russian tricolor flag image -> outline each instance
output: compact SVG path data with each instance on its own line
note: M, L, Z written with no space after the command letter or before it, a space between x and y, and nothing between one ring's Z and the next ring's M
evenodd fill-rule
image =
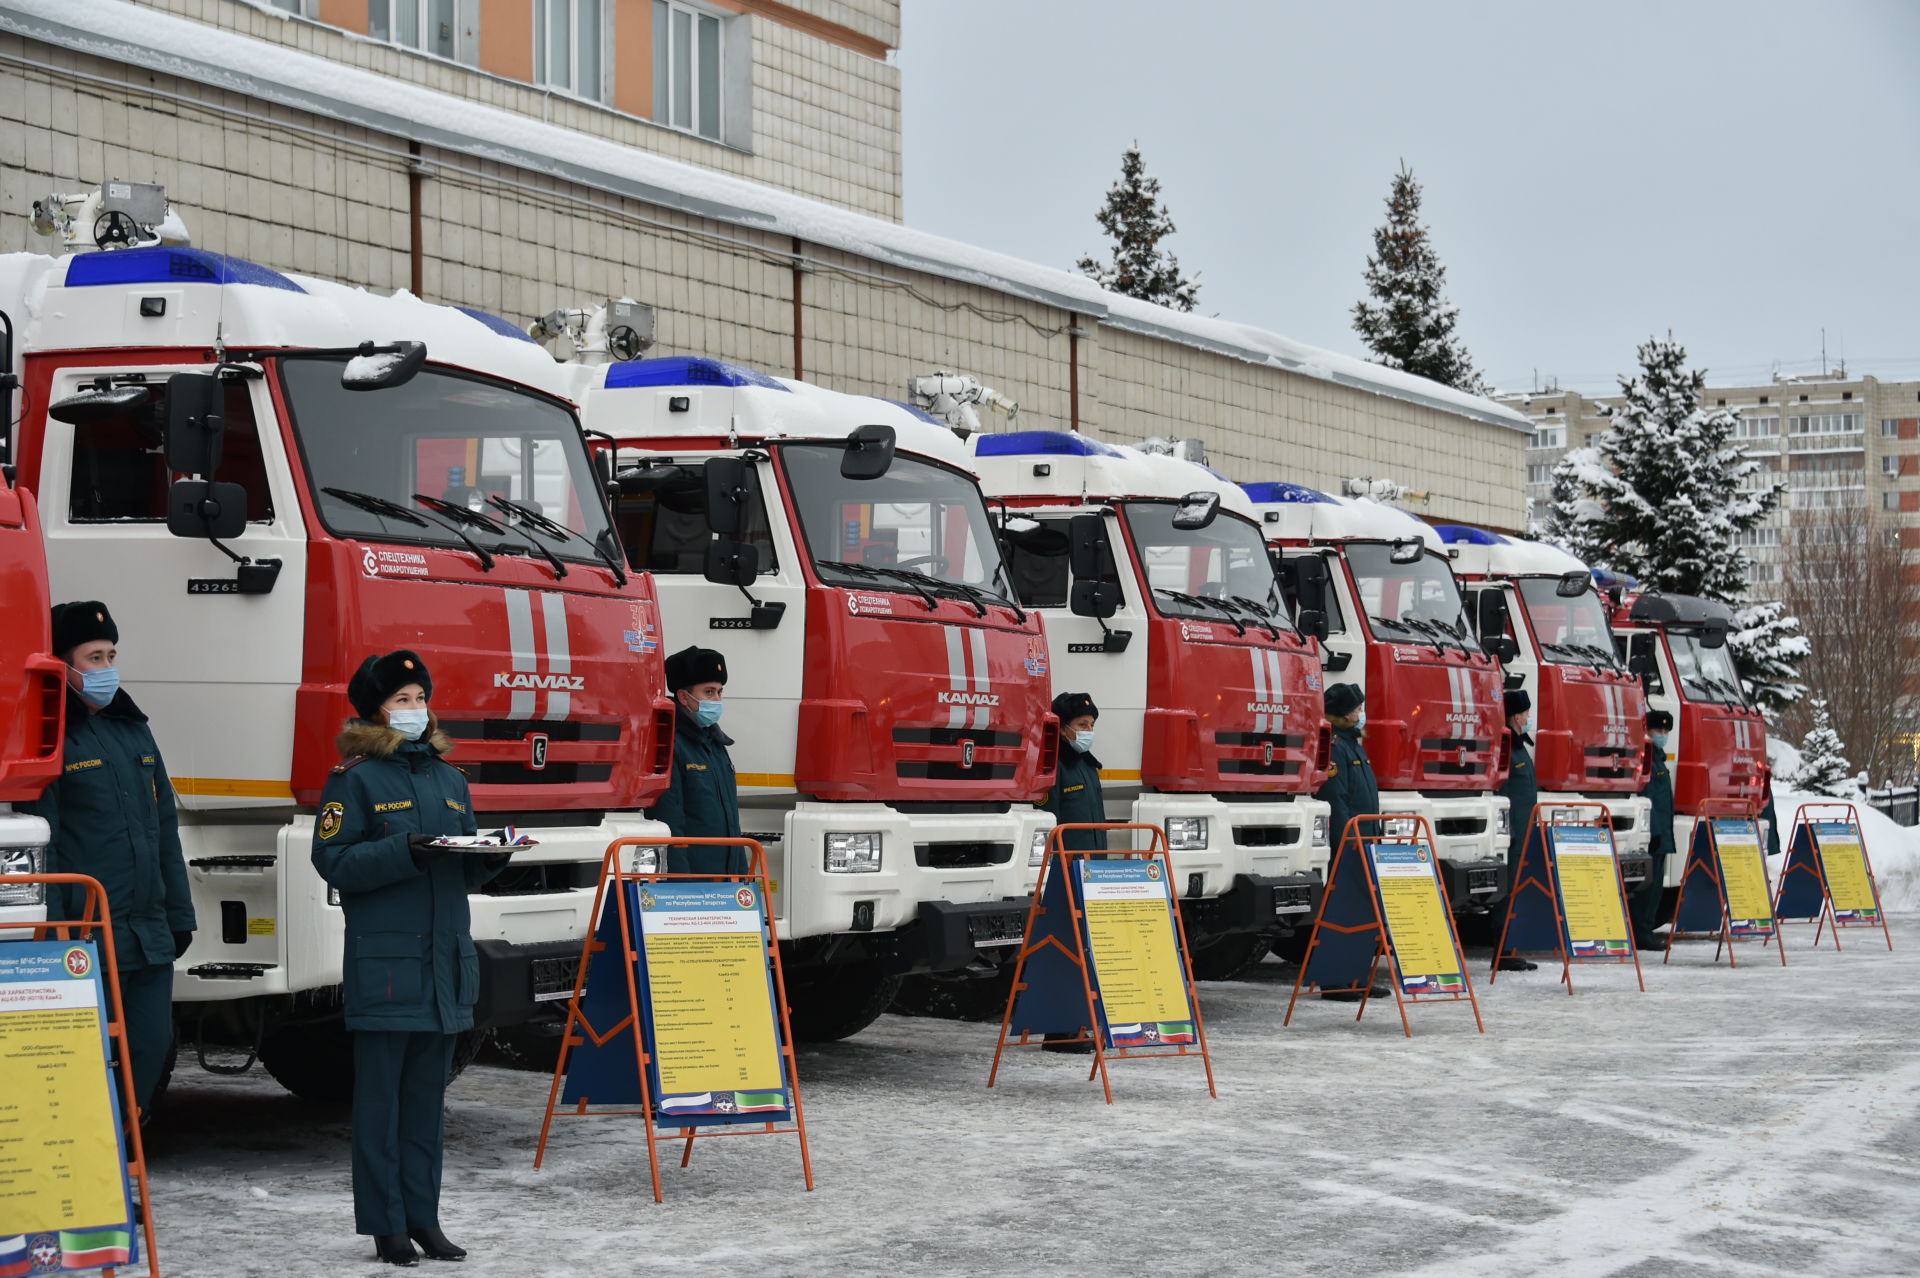
M0 1278L18 1278L31 1272L32 1261L28 1249L28 1241L25 1235L0 1236Z

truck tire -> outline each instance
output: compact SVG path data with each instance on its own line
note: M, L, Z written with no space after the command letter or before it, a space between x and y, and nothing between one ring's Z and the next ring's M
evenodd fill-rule
M1285 962L1298 964L1305 960L1311 938L1312 931L1310 927L1299 927L1289 934L1275 938L1271 943L1271 952Z
M353 1039L341 1020L287 1024L269 1032L260 1045L260 1062L270 1075L296 1097L315 1104L342 1104L351 1100L354 1081ZM449 1081L458 1078L485 1043L489 1031L469 1029L456 1035Z
M974 1022L997 1021L1003 1017L1012 983L1013 969L1009 963L989 975L946 979L924 976L912 976L904 980L891 1008L894 1012L905 1015Z
M834 965L797 972L787 978L786 989L791 1030L796 1041L820 1042L839 1041L860 1032L886 1011L900 991L901 976L884 971L876 961Z
M1269 949L1269 941L1259 933L1234 933L1217 937L1193 946L1190 955L1192 974L1195 980L1222 981L1234 979L1249 970L1262 959Z

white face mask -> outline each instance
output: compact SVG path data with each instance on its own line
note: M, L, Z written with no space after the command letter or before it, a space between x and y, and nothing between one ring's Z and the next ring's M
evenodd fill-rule
M429 710L423 709L396 709L387 712L388 726L399 732L409 741L418 740L426 730L429 720Z
M1070 743L1077 751L1084 753L1090 752L1095 738L1095 733L1091 731L1073 733Z

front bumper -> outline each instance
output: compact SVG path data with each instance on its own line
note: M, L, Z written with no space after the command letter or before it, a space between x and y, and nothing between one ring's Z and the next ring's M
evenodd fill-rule
M1180 901L1183 926L1192 945L1217 936L1255 932L1283 934L1310 927L1324 893L1323 881L1312 873L1279 876L1238 875L1230 891L1212 899L1184 898Z
M917 920L897 932L889 952L889 965L904 974L957 971L971 966L1007 964L1014 958L1023 939L1031 897L1008 897L996 902L957 903L946 901L926 901L919 903Z
M480 960L480 991L474 1011L475 1029L497 1028L521 1024L551 1010L564 1015L566 1001L573 992L583 945L580 941L561 940L523 944L481 939L474 944Z
M1219 898L1240 889L1241 879L1290 879L1319 870L1323 878L1331 853L1326 843L1314 843L1315 818L1327 819L1331 809L1325 802L1302 796L1287 802L1229 802L1209 794L1148 791L1137 798L1124 819L1166 830L1169 817L1205 818L1208 843L1204 849L1169 849L1176 888L1186 898Z

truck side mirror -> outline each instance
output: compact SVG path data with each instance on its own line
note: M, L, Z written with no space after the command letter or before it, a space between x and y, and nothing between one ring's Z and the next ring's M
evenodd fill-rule
M1704 623L1700 636L1700 643L1703 648L1712 649L1725 646L1728 636L1728 624L1723 618L1711 618Z
M201 373L177 373L168 380L168 412L165 446L167 467L175 473L210 476L217 471L222 456L224 393L216 375Z
M348 360L342 371L341 385L344 390L371 391L394 388L411 381L425 364L428 354L426 344L415 341L402 341L379 347L371 342L362 342L357 354Z
M725 540L716 540L709 543L705 551L704 576L710 582L744 588L754 583L758 575L758 548L750 543Z
M884 476L890 468L896 445L896 433L890 425L872 424L859 427L848 434L840 468L842 477L851 480L868 480Z
M1110 538L1102 516L1095 514L1073 516L1068 522L1069 554L1069 568L1074 578L1093 583L1102 577L1106 566L1111 559Z
M1291 574L1297 603L1298 615L1303 618L1309 612L1319 614L1324 636L1328 613L1326 595L1329 577L1327 563L1321 555L1309 553L1282 561Z
M167 527L172 536L224 540L238 538L246 529L247 495L243 486L237 483L200 480L184 480L173 483L169 488Z
M1490 647L1491 640L1506 640L1509 624L1509 612L1503 591L1497 588L1487 588L1476 592L1475 627L1484 647Z
M709 529L723 538L737 537L743 528L743 498L745 491L746 461L739 457L713 457L706 460L703 470L706 504L706 518Z
M1561 576L1556 586L1556 596L1566 598L1577 597L1585 593L1592 586L1591 577L1587 571L1568 571Z
M1117 583L1095 579L1079 578L1072 583L1069 604L1074 615L1104 619L1113 617L1118 611L1121 601L1121 590Z
M1181 498L1170 524L1175 530L1190 531L1205 529L1216 519L1220 506L1220 494L1212 491L1194 491Z
M1295 623L1298 630L1309 638L1324 642L1330 633L1330 626L1327 614L1319 609L1302 608L1297 613Z
M1636 645L1632 648L1627 664L1629 672L1644 679L1657 675L1658 671L1657 662L1653 653L1647 646Z
M50 417L67 424L82 426L115 419L148 403L151 398L151 389L145 385L127 384L104 388L96 387L85 389L52 404L47 410Z

